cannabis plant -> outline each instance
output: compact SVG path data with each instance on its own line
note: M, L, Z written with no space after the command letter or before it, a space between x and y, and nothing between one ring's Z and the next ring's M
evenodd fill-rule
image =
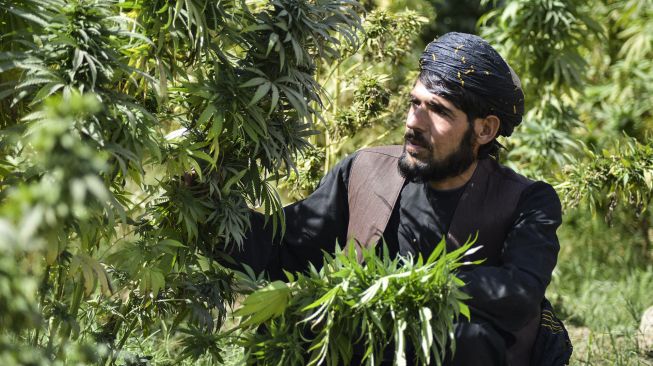
M334 256L326 255L321 270L312 267L308 273L286 273L289 283L275 281L249 295L235 314L242 316L240 329L248 330L242 344L247 352L248 363L271 365L334 365L349 364L356 353L366 365L377 365L386 358L392 359L395 365L406 365L408 361L420 364L441 364L446 351L455 349L455 343L452 337L454 324L461 314L469 318L469 310L463 301L468 297L459 289L464 283L455 276L461 266L474 264L461 261L471 246L472 241L447 254L443 240L427 258L398 257L391 258L385 246L380 252L371 248L363 250L363 264L359 263L352 245L347 253L337 251ZM406 357L414 353L414 361Z
M220 346L215 342L234 296L234 275L215 261L230 246L242 244L251 208L262 207L278 233L284 229L279 197L272 183L293 169L297 154L309 147L308 137L315 133L311 124L321 114L323 91L315 78L319 65L339 59L343 49L356 50L360 25L357 3L346 0L299 1L119 0L0 0L0 127L0 208L3 232L15 234L7 254L18 262L1 264L11 275L1 277L8 290L0 292L0 303L13 312L2 316L0 355L20 356L5 345L29 345L39 357L63 362L109 364L152 358L138 344L140 339L174 339L177 346L164 356L179 360L209 355L220 362ZM75 359L69 345L92 344L91 358ZM18 291L18 283L38 283L37 293L30 292ZM23 330L13 322L13 317L26 320Z

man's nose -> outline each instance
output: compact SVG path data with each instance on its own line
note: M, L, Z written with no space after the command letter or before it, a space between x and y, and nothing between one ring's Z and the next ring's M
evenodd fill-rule
M409 110L406 122L406 128L414 130L421 132L425 132L427 128L426 117L424 113L424 109L420 106L414 106Z

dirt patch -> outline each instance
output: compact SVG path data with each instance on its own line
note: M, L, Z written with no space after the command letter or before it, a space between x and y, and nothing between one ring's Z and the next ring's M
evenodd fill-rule
M639 331L635 330L628 332L601 332L593 331L589 328L580 326L566 326L574 348L570 366L583 365L612 366L616 364L630 366L653 366L653 352L642 347L641 335Z
M640 346L644 352L649 353L653 353L653 307L649 307L644 313L642 317L639 329L639 333L638 338Z
M573 353L574 356L585 354L587 353L588 343L592 332L589 328L580 326L567 326L568 333L574 348Z

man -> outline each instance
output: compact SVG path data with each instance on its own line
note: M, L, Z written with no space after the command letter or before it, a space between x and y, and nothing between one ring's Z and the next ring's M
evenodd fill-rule
M402 255L422 253L427 256L443 237L447 237L447 245L455 247L478 231L478 245L484 245L472 259L486 258L485 263L459 274L466 284L464 290L470 295L471 321L456 324L457 352L448 359L450 365L528 365L540 322L541 304L555 264L559 247L556 230L562 220L559 198L551 186L542 182L533 182L498 164L494 158L500 146L496 140L497 135L509 136L521 120L524 108L523 92L518 78L497 52L480 37L457 33L449 33L428 44L420 60L420 73L411 93L403 147L388 147L362 150L343 160L323 179L317 190L306 199L285 208L287 230L279 245L270 245L270 233L261 216L253 216L252 231L244 248L236 257L259 271L266 270L272 278L284 278L282 270L299 271L306 269L309 262L320 266L323 251L333 251L336 243L344 243L353 238L361 245L373 244L382 237L392 253ZM371 224L359 207L381 207L375 200L376 190L385 190L396 175L400 178L396 198L384 199L390 216ZM351 181L363 163L371 166L360 180Z

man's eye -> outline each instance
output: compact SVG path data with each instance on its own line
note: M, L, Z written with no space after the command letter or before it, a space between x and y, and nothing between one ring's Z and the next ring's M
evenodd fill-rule
M418 106L420 105L420 101L416 99L411 99L410 102L410 104L414 106Z
M445 117L448 117L449 115L441 106L434 104L429 104L429 109L435 113L436 113Z

